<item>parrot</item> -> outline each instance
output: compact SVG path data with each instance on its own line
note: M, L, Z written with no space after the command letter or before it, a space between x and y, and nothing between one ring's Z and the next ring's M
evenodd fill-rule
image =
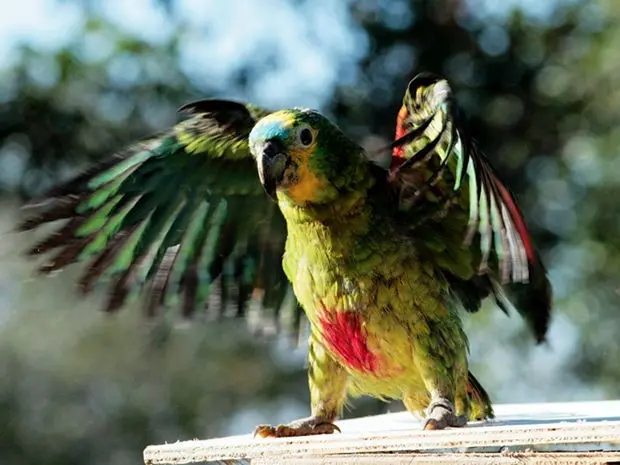
M234 303L236 315L244 317L253 302L272 318L287 308L295 325L304 313L308 323L308 376L311 416L282 425L259 425L254 432L259 438L330 434L340 430L335 423L350 398L362 395L402 401L409 412L423 417L425 431L464 426L470 421L494 418L490 397L468 368L468 339L461 322L462 312L476 312L488 296L506 314L514 309L524 317L538 343L545 341L552 308L551 284L518 205L472 137L446 78L423 72L409 82L397 117L394 141L385 148L388 161L382 164L320 112L302 107L273 111L235 101L210 99L189 103L179 109L187 117L175 126L135 144L57 186L30 203L18 230L27 232L61 220L62 224L27 251L31 257L46 256L38 271L48 275L75 263L86 264L77 289L87 295L101 282L109 285L105 310L112 313L142 296L146 316L155 317L175 306L187 318L209 308L209 298L219 291L225 304Z

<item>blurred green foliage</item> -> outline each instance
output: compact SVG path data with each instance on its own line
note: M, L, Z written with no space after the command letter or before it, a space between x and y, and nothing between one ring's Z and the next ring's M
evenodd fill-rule
M287 62L301 66L313 57L303 53L285 59L266 41L259 53L236 58L233 48L227 59L235 64L225 73L200 57L188 61L187 51L236 32L217 26L217 19L203 31L188 27L176 0L156 2L163 10L172 32L155 40L110 20L99 1L78 2L83 19L70 40L55 49L22 43L9 64L0 67L0 188L4 194L0 214L1 231L9 231L16 217L16 199L32 196L91 161L105 156L130 141L174 123L179 105L197 97L232 96L264 103L283 101L262 79L273 74L280 89L299 96L289 106L316 100L350 134L372 147L389 140L406 83L417 71L428 70L447 75L486 153L520 199L549 268L555 288L557 308L548 347L534 348L519 319L488 311L465 319L472 339L473 367L495 399L504 401L615 397L620 396L620 347L617 334L620 323L620 217L617 206L620 195L620 85L620 4L611 0L534 2L507 2L499 9L481 0L350 0L338 16L316 9L317 2L283 0L308 26L302 39L318 50L327 50L328 18L337 18L350 33L351 51L346 60L335 55L323 64L337 77L321 88L323 93L309 96L311 85L282 70ZM75 269L45 281L29 280L31 268L18 255L32 238L4 234L0 274L0 452L3 464L115 464L138 463L145 444L245 431L256 421L284 421L304 413L306 398L303 353L252 339L242 325L205 326L202 321L180 329L161 324L145 327L136 308L109 320L96 312L97 302L82 302L71 292ZM269 38L277 43L289 39L275 28ZM322 8L336 8L332 2L320 2ZM218 80L200 79L196 76L218 76ZM344 51L344 38L335 38Z

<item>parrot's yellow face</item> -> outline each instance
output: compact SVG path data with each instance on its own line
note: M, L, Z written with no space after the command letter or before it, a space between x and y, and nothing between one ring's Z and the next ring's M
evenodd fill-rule
M299 205L320 201L324 190L328 188L328 180L321 168L324 166L321 144L324 139L323 132L328 133L333 126L323 117L313 110L284 110L269 115L259 121L250 133L249 142L252 153L256 160L260 179L267 193L277 201L277 193L282 193Z

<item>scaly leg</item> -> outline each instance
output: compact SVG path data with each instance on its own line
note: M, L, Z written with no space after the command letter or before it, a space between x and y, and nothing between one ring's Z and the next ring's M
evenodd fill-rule
M333 422L341 413L346 401L346 392L348 375L342 366L329 355L312 334L309 343L309 364L308 373L311 402L311 416L285 425L279 425L275 427L270 425L259 425L255 430L254 435L262 438L271 437L282 437L301 436L319 434L331 434L340 430Z
M424 430L436 430L443 429L449 426L454 427L461 427L467 425L467 416L463 415L457 415L455 412L455 408L448 398L437 393L432 396L432 400L427 410L427 417L424 426Z

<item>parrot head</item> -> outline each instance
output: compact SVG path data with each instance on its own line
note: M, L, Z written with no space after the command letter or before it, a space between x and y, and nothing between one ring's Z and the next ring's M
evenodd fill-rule
M315 110L293 109L275 112L258 121L249 135L250 149L256 161L260 180L266 192L277 202L280 192L298 205L327 203L338 195L338 188L343 186L342 180L352 159L359 156L361 149L343 135L340 129Z

